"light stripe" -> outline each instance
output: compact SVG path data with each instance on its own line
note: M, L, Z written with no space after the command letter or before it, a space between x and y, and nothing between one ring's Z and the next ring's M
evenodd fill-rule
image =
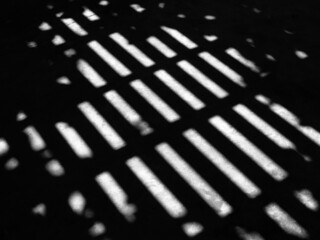
M115 71L121 76L124 77L130 75L132 72L122 63L116 58L99 43L96 41L92 41L88 43L88 46L99 56Z
M183 45L189 49L193 49L197 47L197 44L192 41L180 32L178 30L164 26L161 26L161 29L164 31L179 42Z
M244 105L240 104L239 104L232 108L236 112L246 120L252 125L259 130L267 137L280 147L286 149L296 149L295 145L288 139L275 129Z
M205 104L192 93L181 84L169 74L164 70L159 70L154 73L162 82L174 92L190 106L195 110L199 110L205 107Z
M177 65L189 75L205 88L217 97L219 98L223 98L227 96L228 94L225 90L218 85L205 75L203 73L188 62L184 60L177 63Z
M232 207L203 179L184 159L173 149L166 143L162 143L158 145L157 144L156 149L159 153L186 182L196 191L199 195L212 209L216 211L219 216L224 217L232 212Z
M32 150L36 151L40 151L45 149L46 148L46 144L45 142L37 130L32 126L27 126L23 131L28 137L30 145L32 149Z
M257 95L255 99L262 103L269 106L269 107L272 111L291 125L315 143L320 146L320 133L312 127L310 126L301 126L299 118L287 109L279 104L275 103L272 103L271 100L261 95Z
M268 216L272 219L285 231L290 234L300 238L304 238L304 239L308 238L308 234L305 229L300 226L293 218L278 205L274 203L271 203L265 207L265 210Z
M134 157L126 161L127 165L138 178L163 207L167 211L170 216L174 218L178 218L182 217L186 215L187 211L183 205L173 194L148 167L139 157Z
M2 138L0 138L0 156L2 156L8 152L9 150L9 146L7 142Z
M97 182L113 203L121 214L129 221L131 221L131 222L135 220L135 214L137 210L136 206L133 204L128 203L128 197L126 193L122 188L116 181L111 174L107 172L104 172L100 174L95 178Z
M64 122L59 122L55 124L56 127L59 132L67 142L74 152L79 158L90 158L94 155L93 154L90 148L83 139L77 132L77 131L66 123Z
M138 4L131 4L130 6L137 12L141 13L141 12L145 11L145 8L144 8Z
M167 121L172 122L176 121L181 118L180 117L169 105L165 103L162 99L140 80L136 80L130 83L130 84L140 95L158 111Z
M246 87L246 83L244 81L242 76L241 76L233 70L228 66L223 63L215 57L209 53L207 52L201 52L200 54L199 52L199 57L203 59L205 61L210 65L220 72L229 79L235 83L242 87Z
M148 67L149 67L155 64L153 60L151 59L144 53L134 45L129 43L129 41L123 36L119 33L114 33L110 35L111 40L112 39L118 44L132 56L142 64L143 66Z
M106 81L102 78L90 64L84 60L81 59L77 61L77 68L80 73L95 87L97 88L106 85Z
M227 54L235 59L242 64L247 67L252 71L258 73L260 72L260 68L252 61L247 59L236 49L232 48L228 48L226 51Z
M124 141L118 134L111 126L98 112L89 102L84 102L80 104L79 103L78 107L81 111L97 130L102 136L110 145L112 148L117 150L125 146L126 145Z
M287 177L287 172L283 169L258 148L243 135L223 119L218 116L213 117L208 121L222 133L236 146L241 150L266 172L276 180L281 181Z
M75 23L75 20L71 18L62 18L61 21L72 31L76 34L80 36L84 36L88 35L88 32L81 27L76 21Z
M261 190L250 180L238 169L230 162L229 162L227 158L211 145L207 140L202 137L199 133L192 129L191 129L184 132L183 135L213 164L222 172L241 190L250 198L254 198L260 194Z
M95 87L101 87L107 84L105 80L101 77L99 73L97 73L95 69L92 67L91 67L89 63L84 60L81 59L77 61L77 68L82 75Z
M96 21L100 19L95 13L86 7L84 7L83 15L89 20L92 21Z
M168 58L172 58L176 56L177 55L176 52L175 52L160 40L157 38L153 36L150 36L147 40L149 44L150 44L165 56Z
M147 135L154 131L153 130L149 125L148 123L144 121L140 115L114 90L111 90L104 94L104 96L119 112L131 125L135 127L139 130L141 135Z
M303 190L295 191L294 193L295 197L304 205L308 208L313 211L318 211L319 207L319 203L317 201L314 197L311 191L306 189L301 189Z

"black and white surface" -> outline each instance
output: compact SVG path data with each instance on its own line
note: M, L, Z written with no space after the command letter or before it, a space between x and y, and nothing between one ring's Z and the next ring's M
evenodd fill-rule
M311 3L270 3L262 1L103 1L61 1L18 5L5 12L2 23L1 56L3 60L1 75L0 159L1 163L1 239L139 239L273 239L319 239L319 184L320 129L317 96L317 23Z

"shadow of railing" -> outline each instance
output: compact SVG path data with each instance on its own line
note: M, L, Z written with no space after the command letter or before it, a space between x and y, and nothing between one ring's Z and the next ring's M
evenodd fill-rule
M3 165L1 172L1 189L4 202L0 215L3 239L15 239L22 236L30 236L34 239L127 239L131 238L156 239L317 239L318 233L320 191L318 186L320 130L315 91L317 73L313 34L313 11L294 3L282 17L277 11L284 6L260 1L219 1L211 2L202 0L196 4L190 1L54 1L50 2L31 5L8 11L4 19L4 37L1 41L3 57L6 61L1 72L1 97L0 158ZM285 16L292 13L293 19Z

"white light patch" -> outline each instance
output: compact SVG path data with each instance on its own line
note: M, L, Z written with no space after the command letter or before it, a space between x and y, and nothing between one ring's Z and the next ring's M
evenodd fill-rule
M182 14L178 14L177 17L180 18L186 18L186 15Z
M27 42L27 46L30 48L36 48L38 46L37 42L33 41L29 41L31 42Z
M59 35L55 35L53 39L52 38L52 43L57 46L60 45L61 45L65 43L65 40Z
M159 112L167 121L172 122L176 121L181 118L180 117L169 105L162 100L162 99L140 80L136 80L130 83L130 84L141 96Z
M76 192L71 193L68 199L68 201L69 205L74 212L79 215L82 215L84 212L86 204L86 200L84 196L78 191L74 191Z
M264 240L264 239L259 233L255 232L249 232L249 233L244 229L240 227L236 227L236 231L240 237L241 239L246 240Z
M127 165L145 186L150 192L158 201L168 213L172 218L178 218L182 217L186 215L187 211L180 201L174 196L158 178L147 166L144 162L137 157L134 157L126 161Z
M197 47L197 44L192 41L180 32L178 30L164 26L161 26L161 29L164 31L179 42L183 45L189 49L193 49Z
M191 107L196 110L199 110L205 107L205 104L192 93L169 74L164 70L159 70L154 73L158 78L162 82L174 92L182 99Z
M255 99L266 105L269 105L269 108L276 114L287 122L294 127L299 131L306 136L315 143L320 146L320 133L316 130L313 128L309 126L301 126L300 123L300 119L287 109L279 104L275 103L271 103L270 99L267 98L261 95L257 95Z
M231 142L241 150L266 172L277 181L281 181L285 179L289 174L277 164L251 142L243 135L223 119L219 116L215 116L217 117L212 117L209 121L212 125L228 138Z
M228 94L225 90L218 85L205 75L203 73L188 62L184 60L179 62L178 61L177 65L195 80L201 85L209 91L214 95L219 98L223 98L227 96Z
M297 237L305 239L308 238L308 234L305 229L300 226L292 217L276 204L275 203L271 203L265 207L265 210L268 216L272 219L285 231L289 234L293 235Z
M104 78L99 74L96 71L89 63L84 60L81 59L77 61L77 68L80 73L96 88L101 87L107 84Z
M30 145L32 149L32 150L36 151L40 151L45 149L46 148L46 144L45 142L37 130L32 126L27 126L23 131L28 137Z
M166 162L171 165L174 170L190 185L209 206L220 216L223 217L231 213L232 211L232 207L206 182L187 162L173 149L166 143L162 143L158 145L157 144L156 149Z
M109 3L109 2L105 0L101 0L99 3L99 5L103 6L107 6Z
M217 18L215 16L211 15L206 15L204 18L207 20L214 20Z
M190 237L194 237L198 235L203 231L204 227L200 224L196 222L187 222L189 223L184 223L182 226L183 230L189 238Z
M308 56L309 55L305 52L300 50L296 50L295 53L296 56L301 59L306 59Z
M318 211L319 207L319 203L317 201L313 196L312 192L310 190L304 189L303 190L295 191L294 194L297 199L308 208L311 210L316 211Z
M9 146L7 142L2 138L0 138L0 156L2 156L8 152L9 150Z
M246 120L252 125L259 130L267 137L280 147L286 149L296 149L296 146L288 139L275 129L244 105L240 104L239 104L232 108L236 112Z
M261 190L228 160L227 158L211 145L207 140L202 137L199 133L192 129L191 129L184 132L183 135L212 163L222 172L241 190L250 198L254 198L260 194Z
M48 31L52 29L52 27L46 22L42 22L39 27L40 30L43 31Z
M6 170L10 171L14 170L18 167L20 163L19 162L16 158L10 158L5 164L4 166Z
M56 177L60 177L64 175L65 173L65 171L63 167L59 161L55 160L50 160L50 161L46 163L45 167L48 172L53 176Z
M155 64L153 60L151 59L144 53L134 45L129 43L129 41L119 33L114 33L110 35L111 40L112 39L118 44L125 50L133 57L143 65L143 66L148 67L149 67Z
M164 2L160 2L158 5L159 8L164 8L165 7L165 3Z
M219 38L217 36L213 35L204 35L204 37L207 41L212 42L217 40Z
M43 203L41 203L37 205L32 209L32 212L34 215L45 216L47 211L47 208L45 204Z
M27 115L23 112L18 112L16 120L18 121L22 121L26 119L27 117Z
M122 138L119 135L112 127L89 102L84 102L80 104L79 103L78 107L81 111L96 129L102 136L110 145L113 149L117 150L125 146L126 144Z
M226 53L235 59L242 64L247 67L252 71L258 73L260 72L260 68L252 61L247 59L236 49L232 48L228 48L226 51Z
M88 35L87 31L82 28L78 23L73 20L75 19L69 18L62 18L61 20L71 31L80 36L84 36Z
M150 45L151 43L151 45L165 56L168 58L172 58L176 56L177 55L176 52L175 52L160 40L157 38L153 36L150 36L147 40Z
M96 21L100 19L93 11L86 7L84 7L83 15L90 21Z
M57 129L67 142L74 152L79 158L91 158L93 155L92 151L90 148L82 138L77 132L77 131L66 123L62 122L59 122L55 125Z
M271 61L276 61L276 59L274 58L275 57L269 54L266 54L266 58Z
M141 13L141 12L145 11L145 8L144 8L138 4L132 4L130 5L132 8L133 9L137 12Z
M96 41L92 41L88 43L88 46L100 57L115 71L120 75L120 76L125 77L131 74L131 71L122 63L116 58L99 43Z
M70 85L71 83L70 79L65 76L63 76L61 77L56 80L57 82L58 83L64 85Z
M119 112L130 124L139 130L141 135L147 135L153 132L153 130L149 125L148 123L144 121L140 115L114 90L111 90L104 94L104 96Z
M64 51L64 53L67 57L71 57L76 55L78 53L73 49L68 49Z
M106 228L104 224L100 222L95 222L93 226L89 229L89 234L93 237L97 237L105 233L106 232Z
M56 17L59 18L63 16L64 14L64 12L58 12L57 14L56 12Z
M203 59L205 61L210 65L220 72L229 79L235 83L242 87L246 87L246 83L244 81L242 76L241 76L233 70L228 66L209 53L207 52L203 52L199 54L199 57Z
M96 176L96 180L100 186L114 204L118 210L127 220L131 222L135 220L135 214L137 210L136 206L133 204L129 204L128 201L128 197L124 190L121 187L112 176L109 172L104 172Z

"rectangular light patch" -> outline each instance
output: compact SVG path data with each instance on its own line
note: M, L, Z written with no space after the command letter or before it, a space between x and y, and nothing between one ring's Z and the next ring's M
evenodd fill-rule
M134 157L126 161L127 165L138 178L163 207L167 211L170 216L174 218L178 218L182 217L186 215L187 211L184 206L170 191L160 180L148 167L139 157Z
M113 149L117 150L125 146L126 144L124 141L118 134L111 126L89 102L84 102L80 104L79 103L78 107L80 110L86 117L101 135L110 145Z
M122 77L125 77L131 74L131 71L121 62L115 57L99 43L96 41L92 41L88 43L88 46L103 60L116 72Z
M180 119L180 116L166 103L155 93L147 86L141 81L140 80L136 80L130 83L130 84L142 97L160 113L167 121L172 122L176 121Z
M242 76L241 76L233 70L228 66L209 53L207 52L201 52L202 53L199 53L200 58L201 58L205 61L210 65L220 72L229 79L235 83L242 87L246 87L246 83L244 81Z
M158 78L162 82L174 92L182 99L191 107L196 110L199 110L205 107L205 104L192 93L181 84L169 74L165 71L163 70L159 70L154 73Z

